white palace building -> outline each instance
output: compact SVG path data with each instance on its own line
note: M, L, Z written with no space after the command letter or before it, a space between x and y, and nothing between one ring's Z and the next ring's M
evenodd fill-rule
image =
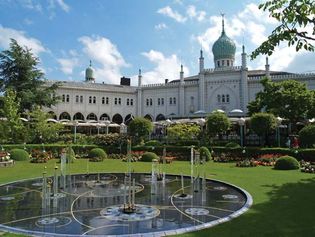
M315 74L298 74L285 72L271 71L267 58L264 70L247 70L247 55L243 45L241 57L241 65L235 65L235 56L236 48L235 44L226 34L224 28L224 21L222 21L222 32L220 37L213 45L212 50L214 58L214 68L206 69L203 54L200 50L199 65L199 74L185 77L182 65L179 74L179 79L169 81L165 79L166 83L143 85L141 71L139 69L138 86L131 86L129 78L122 77L120 85L95 83L94 71L91 65L86 69L85 82L65 81L57 90L57 94L63 99L56 106L49 108L49 112L53 113L57 120L67 119L71 121L80 120L85 121L94 120L98 121L107 120L119 124L123 123L127 124L134 116L142 116L153 121L160 121L169 118L185 118L208 113L218 109L223 110L229 115L231 111L238 111L240 116L245 116L247 112L247 104L255 98L256 93L262 90L261 79L266 76L270 77L273 81L279 81L291 79L306 83L309 89L315 89ZM47 83L51 84L57 81L48 81Z

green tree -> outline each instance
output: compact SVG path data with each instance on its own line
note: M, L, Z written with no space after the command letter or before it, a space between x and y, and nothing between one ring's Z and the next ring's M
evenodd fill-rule
M19 108L20 104L19 99L16 98L16 93L10 89L6 91L5 95L2 99L3 103L3 107L1 109L1 114L5 116L4 120L0 121L0 129L1 133L0 134L2 142L9 143L20 143L27 142L27 128L23 123L19 112Z
M137 142L138 142L148 137L153 130L153 126L152 122L142 117L137 117L132 121L131 121L128 127L128 131L131 136L135 137L136 141Z
M176 125L171 125L171 126L167 128L167 134L169 139L188 140L196 139L198 136L200 132L200 126L199 126L195 124L174 124Z
M251 116L250 121L252 130L265 141L266 144L268 144L268 136L271 131L275 129L277 125L277 121L275 116L273 114L269 113L256 113Z
M50 114L43 111L41 109L38 105L34 110L29 113L30 121L31 133L33 140L33 142L38 143L43 143L54 142L58 139L59 133L64 126L63 125L59 123L47 122L47 119L51 118Z
M58 87L58 82L50 86L45 86L44 75L38 68L39 59L32 54L31 50L25 47L21 47L16 40L12 39L11 38L10 49L2 51L0 54L0 91L3 92L10 88L16 92L16 96L20 101L20 112L24 112L26 109L31 111L33 107L38 105L49 107L57 102L54 96L56 88Z
M299 121L302 121L309 116L312 109L313 104L314 100L314 93L307 89L306 85L297 81L291 80L287 80L280 82L272 82L269 78L264 78L261 82L263 86L263 90L257 93L255 100L249 103L248 107L249 115L253 115L255 113L263 111L267 112L272 113L276 116L279 116L288 120L294 125Z
M213 112L207 117L206 121L207 127L207 133L211 136L209 137L214 137L214 136L219 134L220 135L224 132L225 132L231 127L231 123L229 119L225 113L219 112Z
M315 40L315 0L271 0L266 2L259 5L259 8L269 12L271 17L277 20L279 24L272 32L268 37L268 39L262 43L259 47L252 52L251 57L252 59L256 58L259 54L271 55L276 47L283 41L287 42L289 46L295 46L297 52L302 49L310 51L314 51L314 47L313 43Z

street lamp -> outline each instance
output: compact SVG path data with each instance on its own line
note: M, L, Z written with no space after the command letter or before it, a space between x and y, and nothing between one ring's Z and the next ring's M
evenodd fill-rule
M241 118L238 119L238 123L240 127L240 142L242 148L244 144L243 143L244 131L243 129L245 125L245 119L241 117Z
M280 147L280 136L281 138L280 133L280 129L281 123L283 119L282 118L278 116L276 119L277 121L277 127L276 134L278 147Z
M79 123L76 119L74 122L74 143L76 143L76 139L77 127Z

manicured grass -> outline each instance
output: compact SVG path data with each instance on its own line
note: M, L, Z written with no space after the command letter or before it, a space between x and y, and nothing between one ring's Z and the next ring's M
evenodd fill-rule
M240 168L235 167L235 163L217 163L209 162L206 166L208 178L223 180L241 187L248 191L253 197L254 203L249 211L237 218L227 223L221 224L212 228L182 235L183 237L236 236L284 236L288 237L305 236L315 236L315 220L314 216L315 204L315 175L303 173L297 170L291 171L282 171L274 170L270 167ZM48 173L52 175L56 160L52 160L45 164L33 164L23 161L17 162L15 166L11 168L0 168L0 183L5 183L10 181L34 177L40 177L45 166L47 166ZM89 168L90 172L124 172L127 170L126 163L119 160L105 160L104 162L98 163L89 162ZM167 173L179 173L190 174L190 169L189 162L175 162L167 165ZM86 160L77 160L71 166L71 173L85 173L87 169ZM152 164L143 162L132 163L133 168L135 172L149 172ZM9 233L4 236L11 236Z

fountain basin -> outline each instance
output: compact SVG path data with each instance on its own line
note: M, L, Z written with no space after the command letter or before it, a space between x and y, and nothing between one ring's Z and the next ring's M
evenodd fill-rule
M210 227L230 220L244 213L252 203L252 198L246 191L233 185L215 180L206 180L204 188L199 181L199 191L195 192L196 186L192 187L190 176L184 177L184 182L186 198L177 198L181 193L181 177L176 175L166 175L167 182L160 181L148 182L148 174L138 173L132 173L132 177L135 178L135 212L126 214L122 210L126 197L123 173L111 174L103 173L100 178L98 174L91 174L87 177L81 174L67 176L67 186L63 189L57 190L64 195L49 196L48 206L42 206L41 178L17 181L0 186L0 230L39 236L79 236L83 235L94 236L164 236L194 231ZM94 185L90 184L99 179L107 181ZM150 191L154 187L154 194Z

